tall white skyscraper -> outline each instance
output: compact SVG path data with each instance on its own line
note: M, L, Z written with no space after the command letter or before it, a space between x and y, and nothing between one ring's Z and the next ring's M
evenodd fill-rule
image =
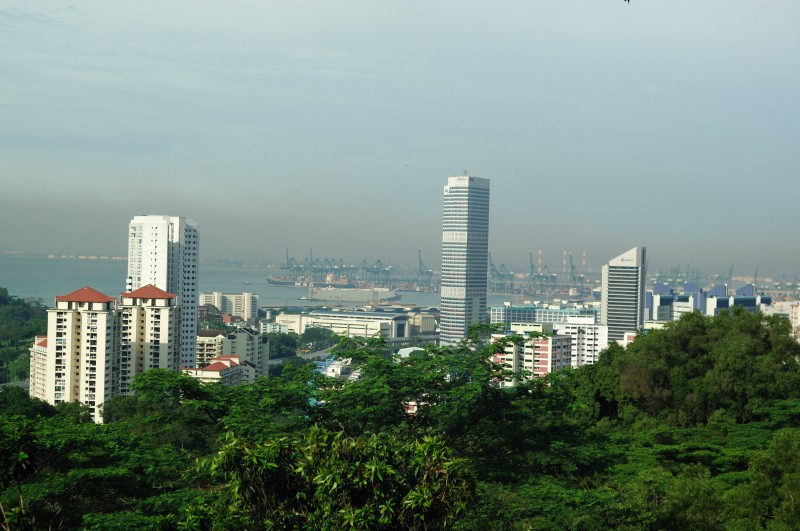
M443 225L441 281L440 345L445 346L457 345L465 336L471 323L487 323L486 308L488 253L490 183L488 179L468 176L448 177L448 183L444 188Z
M638 331L644 323L646 262L646 247L635 247L612 259L602 267L600 324L608 325L608 341L611 342L623 339L625 333Z
M197 334L198 274L199 237L196 224L191 220L181 217L158 215L134 216L129 226L128 267L126 290L132 292L144 286L151 284L167 292L177 295L177 304L181 307L180 342L180 366L194 367Z

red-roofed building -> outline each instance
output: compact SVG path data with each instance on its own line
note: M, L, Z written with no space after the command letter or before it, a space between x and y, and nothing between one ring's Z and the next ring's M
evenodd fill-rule
M128 395L132 394L131 383L136 376L149 369L166 369L176 371L180 365L180 327L181 309L177 304L176 295L149 284L130 292L120 294L121 301L118 307L121 317L119 387L120 394Z
M78 401L89 407L95 421L101 421L100 406L109 398L119 393L119 314L116 308L116 299L87 286L69 294L55 297L56 307L48 310L48 334L46 338L38 338L31 349L31 380L30 395L55 405L59 403Z
M86 286L69 294L56 296L56 303L61 302L79 304L103 304L113 302L116 300L88 286Z
M179 367L180 345L180 308L175 294L169 293L153 285L147 285L120 295L119 301L87 286L69 294L57 296L55 300L56 306L48 310L48 336L38 336L31 347L30 369L31 375L30 396L41 399L53 405L77 401L89 406L95 422L101 422L101 405L112 396L132 393L130 385L133 378L147 369L162 368L177 371Z
M121 298L154 299L173 299L177 297L177 294L169 293L159 288L152 284L149 284L138 289L128 293L121 293Z
M182 372L194 378L198 379L203 383L219 383L230 386L245 383L252 383L255 381L256 369L253 365L247 362L242 362L238 356L219 356L221 357L209 359L209 365L201 368L181 368Z

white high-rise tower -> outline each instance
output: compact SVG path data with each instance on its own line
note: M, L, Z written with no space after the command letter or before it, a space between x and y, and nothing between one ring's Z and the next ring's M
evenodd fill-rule
M196 224L191 220L181 217L158 215L134 216L129 226L128 267L126 290L132 292L144 286L151 284L167 292L177 295L177 304L181 307L180 342L180 366L194 367L197 335L198 271L199 238Z
M467 176L448 177L448 183L444 189L441 283L440 344L444 346L456 345L465 337L471 323L487 323L486 308L488 253L490 183L488 179Z
M626 332L635 332L644 326L646 260L646 247L635 247L612 259L602 267L601 294L601 305L600 324L608 325L608 341L611 342L623 339Z

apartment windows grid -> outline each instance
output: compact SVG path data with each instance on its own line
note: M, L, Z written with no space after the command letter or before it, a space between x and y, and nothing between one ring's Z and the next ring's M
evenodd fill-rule
M180 316L180 365L194 368L196 356L195 352L197 328L197 279L199 238L196 224L191 220L181 217L156 215L134 216L130 223L129 230L127 291L131 292L148 284L152 284L161 289L178 296L177 302L182 309Z

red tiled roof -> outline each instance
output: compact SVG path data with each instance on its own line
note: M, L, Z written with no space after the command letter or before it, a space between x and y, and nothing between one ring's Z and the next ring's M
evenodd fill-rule
M56 296L56 302L84 302L97 303L112 302L116 300L112 297L110 297L88 286L82 288L69 294Z
M216 372L220 372L224 370L229 368L229 366L221 362L215 362L199 370L205 371Z
M47 336L36 336L35 345L43 347L47 347L48 340Z
M157 287L152 284L148 284L130 293L122 293L122 297L155 299L168 299L175 298L176 294L169 293Z

